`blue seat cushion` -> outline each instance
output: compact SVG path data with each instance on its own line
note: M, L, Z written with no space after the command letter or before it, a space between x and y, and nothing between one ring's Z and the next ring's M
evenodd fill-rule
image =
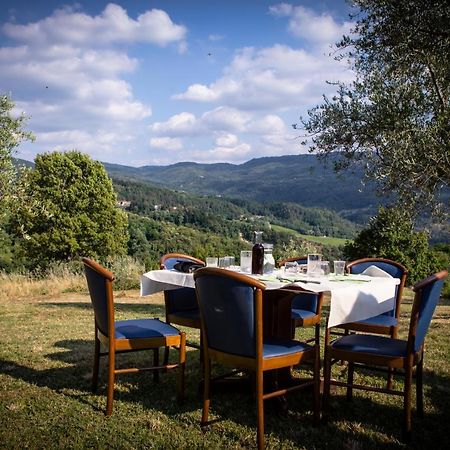
M393 326L397 326L398 322L396 318L392 316L384 315L379 315L373 317L356 322L356 323L360 324L375 325L387 327Z
M291 316L292 319L303 319L303 320L307 318L314 317L316 314L312 311L304 310L294 308L296 309L292 309Z
M407 341L374 335L355 334L351 334L338 339L331 343L332 348L340 350L384 356L393 357L405 357L407 353Z
M171 336L179 334L179 330L176 328L168 324L157 319L135 319L131 320L115 321L115 339L126 339L153 338Z
M304 351L312 349L313 347L307 344L303 343L293 340L287 340L271 338L268 338L263 340L263 358L269 358L282 356Z

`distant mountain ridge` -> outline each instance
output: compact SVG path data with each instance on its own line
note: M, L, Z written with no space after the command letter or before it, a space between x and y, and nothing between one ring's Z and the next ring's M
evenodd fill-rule
M325 166L312 154L257 158L238 165L227 163L207 164L184 162L166 166L145 166L137 168L107 163L103 163L110 176L117 178L144 182L171 189L197 194L222 196L260 202L273 201L298 203L303 206L325 208L337 212L343 217L356 222L365 223L370 215L376 214L377 206L384 200L376 196L373 186L365 186L361 185L362 171L347 172L338 177L331 166Z

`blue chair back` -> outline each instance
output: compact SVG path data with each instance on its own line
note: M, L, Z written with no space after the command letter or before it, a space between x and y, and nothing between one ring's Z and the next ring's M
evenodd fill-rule
M384 259L369 258L363 260L350 263L349 269L351 274L360 274L364 271L371 266L375 266L380 269L384 271L390 275L394 278L402 279L402 278L406 272L405 268L401 264L391 261ZM400 286L396 286L394 307L393 309L382 314L393 317L395 316L396 306L397 302L402 299L398 299Z
M171 314L180 311L184 311L196 309L198 308L198 306L195 289L186 287L183 288L175 289L165 291L166 301L166 313Z
M192 260L188 258L178 257L176 258L170 258L165 260L164 263L165 269L170 270L171 270L175 267L173 266L179 262L191 262Z
M195 278L197 297L208 347L219 351L252 358L256 357L256 329L255 316L254 287L248 285L244 282L219 274L210 274L196 277L198 272L206 269L199 269L194 276Z
M319 298L319 294L306 292L302 292L293 298L292 303L292 309L299 309L314 312L314 314L317 310Z
M375 261L367 261L355 264L350 267L350 272L353 274L360 274L370 266L375 266L384 271L390 275L394 278L401 278L404 272L404 270L400 267L391 263L384 261L379 261L373 260Z
M423 344L427 333L435 310L438 303L446 275L443 275L441 279L439 275L447 271L443 271L438 274L433 275L425 280L416 284L413 289L416 291L411 320L410 335L413 331L414 327L414 320L417 313L417 319L416 332L414 340L414 352L419 351Z
M172 253L165 255L161 258L160 263L160 267L163 269L172 270L177 263L182 262L192 262L197 264L201 264L205 265L203 261L189 255L180 254L176 253Z
M83 259L87 283L90 296L94 311L96 324L101 333L108 337L108 302L109 304L107 285L108 279L104 275L93 268L89 263L94 263L91 261ZM112 281L113 277L111 273L111 277L110 281ZM113 312L111 312L113 318ZM112 299L110 301L112 304Z

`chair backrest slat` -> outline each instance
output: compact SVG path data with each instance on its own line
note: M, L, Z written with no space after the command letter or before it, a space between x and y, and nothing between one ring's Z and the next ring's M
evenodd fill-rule
M192 256L183 254L174 253L170 253L163 256L160 260L160 268L169 270L173 269L175 265L179 262L191 262L202 265L206 264L201 260Z
M438 303L444 282L447 275L447 271L443 271L433 275L418 283L412 288L416 291L412 312L410 328L410 339L414 339L414 343L413 348L414 352L418 352L421 348L424 342L427 333L435 310ZM415 336L412 335L415 329Z
M109 311L110 307L112 307L113 300L109 298L110 295L108 287L108 283L112 283L113 277L112 275L96 263L86 258L83 258L87 283L92 305L93 305L96 323L99 330L106 336L108 336L109 317L115 318L113 311Z
M398 316L400 303L404 285L406 280L407 269L401 264L395 261L383 258L363 258L365 259L356 260L347 264L347 270L353 274L360 274L372 265L384 271L393 277L401 280L400 285L396 286L395 299L395 304L393 309L383 314L385 315L394 316Z
M244 276L237 276L222 269L200 269L194 274L197 296L205 332L208 347L219 351L252 358L256 358L256 348L257 326L255 319L255 291L256 287L248 284L242 280L248 278ZM255 279L250 281L259 284ZM207 275L202 275L202 271Z

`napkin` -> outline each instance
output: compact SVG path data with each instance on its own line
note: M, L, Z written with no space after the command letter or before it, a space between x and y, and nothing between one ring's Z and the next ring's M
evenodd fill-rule
M371 265L361 273L364 275L370 276L372 277L376 277L393 278L392 276L378 267L374 265Z

